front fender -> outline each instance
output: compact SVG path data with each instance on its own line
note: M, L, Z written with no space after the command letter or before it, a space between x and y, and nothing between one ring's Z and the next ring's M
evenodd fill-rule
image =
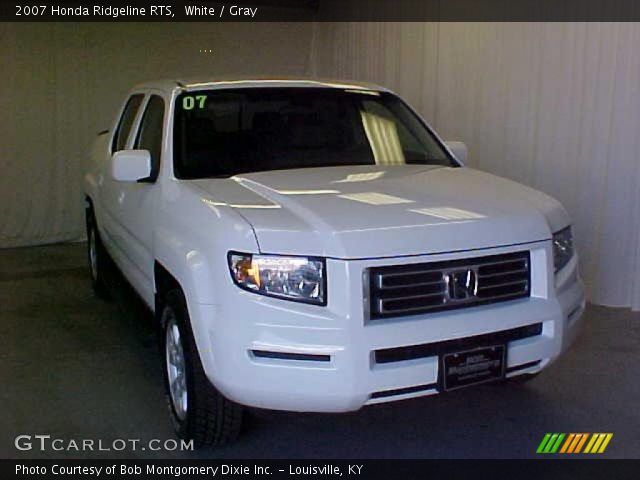
M212 305L220 302L216 297L216 286L223 282L231 282L227 262L227 252L231 250L258 252L258 245L251 226L228 206L215 206L207 199L195 194L191 189L183 188L176 184L170 184L162 193L163 200L160 208L154 233L154 253L156 260L168 270L180 284L189 304L195 303Z
M216 378L214 356L208 336L209 327L216 322L217 304L221 303L220 293L229 290L223 286L232 283L227 262L227 251L232 250L258 252L258 244L252 229L247 222L229 207L216 205L184 188L172 183L167 190L163 190L153 238L155 259L172 275L179 284L185 296L193 333L203 367L209 378ZM158 293L158 286L154 278L154 291ZM203 310L209 315L202 315Z

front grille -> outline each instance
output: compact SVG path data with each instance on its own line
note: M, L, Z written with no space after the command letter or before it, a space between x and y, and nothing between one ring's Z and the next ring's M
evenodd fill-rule
M370 319L376 319L403 316L473 306L522 298L530 296L530 251L512 253L438 262L391 266L369 268Z

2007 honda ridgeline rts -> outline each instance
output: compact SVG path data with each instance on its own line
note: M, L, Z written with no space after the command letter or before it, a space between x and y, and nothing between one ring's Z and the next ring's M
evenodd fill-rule
M436 393L515 376L530 376L550 365L573 341L585 303L567 212L551 197L519 184L463 166L466 149L460 142L443 143L413 110L389 90L372 85L306 80L238 80L200 83L154 82L133 89L111 129L97 137L85 182L89 258L94 289L103 292L105 263L111 258L156 315L161 333L167 403L178 434L199 444L218 444L236 437L242 421L242 405L294 411L345 412L371 404Z

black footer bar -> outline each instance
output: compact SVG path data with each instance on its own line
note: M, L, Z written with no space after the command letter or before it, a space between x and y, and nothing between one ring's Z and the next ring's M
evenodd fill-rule
M271 480L288 479L383 479L387 480L468 479L498 478L546 480L560 478L613 478L617 480L636 479L640 468L640 460L569 460L533 458L526 460L278 460L105 460L0 460L0 478L6 479L13 478L80 478L117 479L121 478L168 479L213 479L262 478Z

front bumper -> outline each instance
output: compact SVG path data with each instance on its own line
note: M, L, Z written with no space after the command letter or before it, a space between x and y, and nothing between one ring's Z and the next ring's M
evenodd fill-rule
M196 305L190 312L204 368L210 380L225 396L241 404L264 408L295 411L336 412L356 410L365 405L437 393L439 358L434 356L384 363L376 363L376 350L435 343L516 329L536 324L542 324L541 334L507 342L507 376L537 372L546 367L571 345L577 334L585 304L583 285L578 275L576 257L554 279L550 242L538 242L523 247L530 249L532 261L530 298L455 310L368 322L363 294L363 274L368 267L391 263L393 259L358 261L328 260L329 302L325 308L265 297L241 290L233 285L223 288L219 296L226 301L217 305ZM448 260L462 256L449 254L417 257L407 261L418 262ZM481 254L505 253L517 250L513 248L498 248Z

